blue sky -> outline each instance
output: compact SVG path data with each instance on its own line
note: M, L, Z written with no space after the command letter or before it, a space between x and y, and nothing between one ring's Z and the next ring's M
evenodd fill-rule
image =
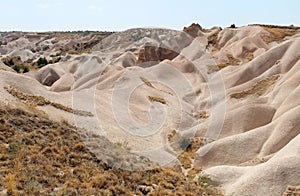
M262 23L286 25L300 25L300 0L251 0L253 1L231 0L224 1L218 0L189 0L181 1L169 0L92 0L2 0L0 15L1 19L0 26L0 31L22 30L25 31L74 30L96 30L119 31L134 27L161 27L177 29L181 29L195 21L205 28L216 26L226 27L233 23L239 26L254 23Z

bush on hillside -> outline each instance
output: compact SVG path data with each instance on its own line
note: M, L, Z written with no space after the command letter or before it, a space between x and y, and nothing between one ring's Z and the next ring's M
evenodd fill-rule
M44 57L40 57L42 58L39 58L37 62L38 68L42 68L44 66L48 64L48 62L46 58Z

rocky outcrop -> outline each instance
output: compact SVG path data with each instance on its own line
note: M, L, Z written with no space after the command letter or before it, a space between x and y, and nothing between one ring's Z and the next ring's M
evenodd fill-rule
M138 59L137 64L139 65L144 63L149 64L158 64L156 63L166 59L171 60L180 54L175 51L168 49L169 48L150 46L145 46L144 48L140 49L138 56Z
M75 83L75 79L73 75L69 73L65 74L60 78L60 79L53 83L53 84L50 89L51 91L60 92L65 91L69 91L74 83Z
M203 28L197 23L193 23L188 27L184 27L183 31L189 34L190 36L195 37L199 36L203 30Z
M182 32L163 29L132 29L112 35L100 41L89 54L67 55L58 63L50 64L37 71L22 75L0 70L0 101L8 100L18 107L20 100L25 103L34 103L50 117L54 119L66 119L77 127L86 129L97 135L103 135L113 142L122 145L127 148L118 148L118 155L125 156L129 152L134 152L162 165L177 164L189 175L196 174L189 179L208 180L213 184L221 187L225 195L268 195L297 194L300 176L300 117L300 39L297 28L287 34L289 29L276 27L268 30L261 26L247 26L221 29L217 28L203 30L199 24L193 24ZM134 187L144 194L156 190L152 183ZM90 150L100 159L93 138L82 137L83 141L91 146ZM95 116L78 115L73 111L67 113L60 105L91 113ZM139 165L116 161L117 167L124 169L139 169ZM177 183L173 185L158 183L159 187L169 186L174 190L181 186ZM15 93L5 90L8 85L25 93ZM115 164L114 159L107 159L108 164ZM182 150L182 144L188 144L189 148ZM208 185L197 182L199 187ZM43 96L42 102L36 102ZM17 99L11 99L13 94Z

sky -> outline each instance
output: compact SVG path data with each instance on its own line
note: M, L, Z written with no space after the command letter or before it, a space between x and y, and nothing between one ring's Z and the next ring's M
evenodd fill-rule
M179 1L175 0L85 0L1 0L0 7L0 31L65 31L86 30L109 31L120 31L136 27L160 27L181 30L184 26L188 26L193 22L198 23L205 28L216 26L226 27L232 24L239 26L256 23L284 25L300 25L300 0L243 0L204 0L183 0Z

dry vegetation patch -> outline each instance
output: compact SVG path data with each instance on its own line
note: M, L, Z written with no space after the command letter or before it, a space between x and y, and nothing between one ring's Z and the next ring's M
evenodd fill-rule
M211 47L214 49L212 50L217 50L219 48L218 43L218 38L219 32L222 30L220 29L217 30L213 33L211 34L207 37L208 41L208 43L206 47L206 48Z
M266 27L264 29L269 32L269 35L266 35L261 38L267 43L276 42L280 42L284 41L284 38L288 36L292 36L298 33L300 31L292 29L273 28L272 28Z
M284 193L283 192L283 196L299 196L300 194L300 185L298 186L289 186L291 185L287 186L287 187Z
M162 104L167 104L166 100L164 98L160 97L152 96L148 96L148 99L152 102L158 102Z
M263 40L267 43L275 42L279 42L279 43L285 40L286 37L295 35L295 34L299 33L300 27L291 25L292 26L285 26L271 25L255 24L251 25L254 26L260 26L264 28L269 34L262 37Z
M168 135L168 140L171 145L172 148L178 153L179 153L178 159L181 163L182 167L185 169L194 169L192 165L193 160L195 157L196 153L200 148L202 146L208 143L209 142L207 138L199 137L191 137L193 138L183 136L174 130Z
M10 94L24 102L30 105L37 106L42 106L49 105L61 110L78 115L85 116L92 116L94 115L90 112L74 109L68 106L63 105L58 103L53 102L41 96L34 95L25 93L13 87L5 87L5 88Z
M270 87L274 85L274 84L277 80L279 77L279 75L275 75L268 77L259 81L254 85L250 88L240 92L234 93L230 95L231 98L235 98L238 99L243 98L250 95L256 95L260 96L267 92Z
M194 116L195 117L201 119L205 119L209 118L209 113L205 110L201 110L197 112Z
M254 54L251 52L247 52L245 56L245 57L248 61L252 61L254 58Z
M141 77L140 78L144 83L146 85L152 88L155 88L150 81L145 78Z
M47 118L28 113L22 110L2 107L0 110L0 147L1 151L0 168L0 193L11 195L117 195L220 195L215 188L209 187L204 189L201 185L202 181L196 181L188 179L183 173L175 171L170 168L151 167L152 169L137 171L131 171L119 169L111 166L100 159L86 147L85 143L81 139L83 134L89 134L83 130L76 130L75 127L63 122L59 123L51 121ZM100 136L92 135L97 143L105 146L109 145L109 141ZM114 162L123 161L115 158Z
M232 54L227 54L228 61L224 63L217 64L217 67L220 69L222 69L228 66L233 65L239 65L240 61L239 59L234 58Z

